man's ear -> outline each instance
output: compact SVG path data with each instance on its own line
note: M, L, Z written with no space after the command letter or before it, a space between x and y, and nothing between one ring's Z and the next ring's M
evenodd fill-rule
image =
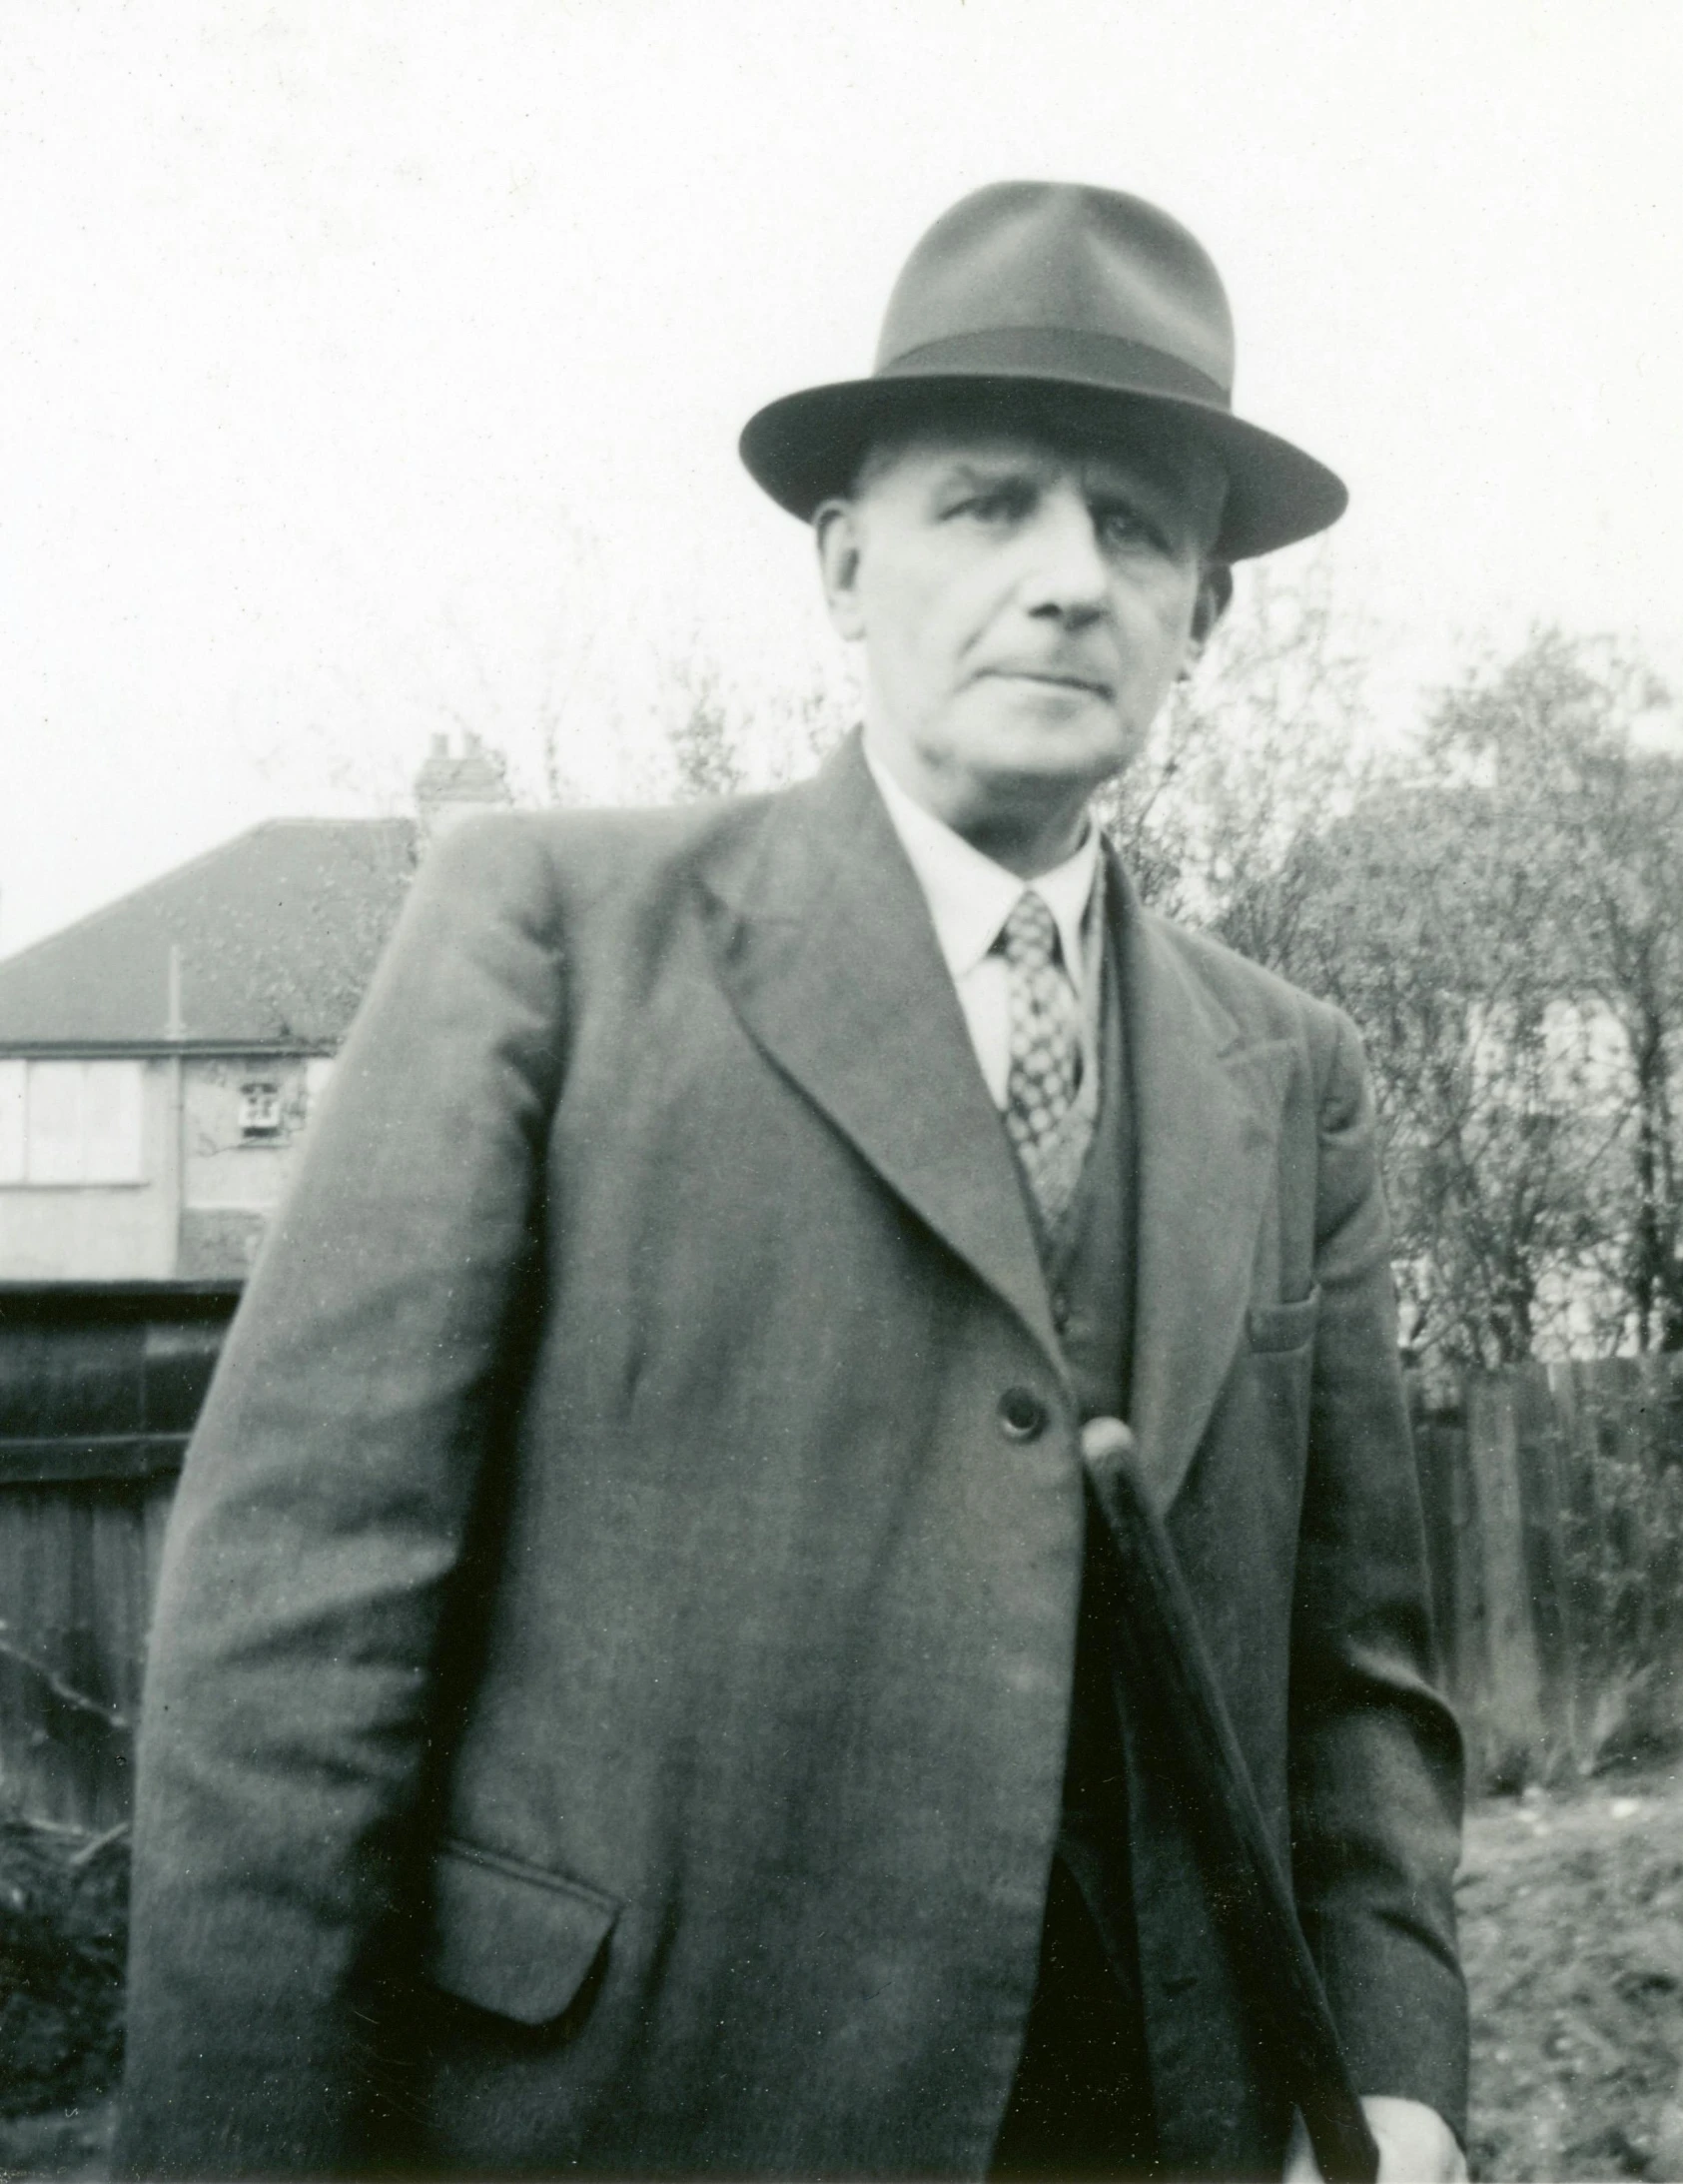
M865 633L858 581L861 553L858 516L853 502L837 497L822 504L814 515L813 524L824 595L833 624L845 639L858 639Z
M1218 561L1207 561L1203 569L1192 619L1186 665L1190 669L1205 648L1231 603L1234 587L1233 573L1230 564Z

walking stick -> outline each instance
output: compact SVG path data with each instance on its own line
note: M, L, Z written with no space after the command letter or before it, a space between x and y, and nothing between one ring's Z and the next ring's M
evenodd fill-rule
M1164 1731L1202 1821L1215 1899L1225 1909L1258 1994L1262 2022L1277 2047L1289 2087L1327 2184L1374 2184L1378 2153L1345 2064L1322 1986L1270 1838L1171 1542L1144 1489L1131 1431L1116 1419L1098 1418L1082 1429L1082 1452L1089 1480L1121 1567L1129 1614L1129 1632L1148 1687L1160 1698Z

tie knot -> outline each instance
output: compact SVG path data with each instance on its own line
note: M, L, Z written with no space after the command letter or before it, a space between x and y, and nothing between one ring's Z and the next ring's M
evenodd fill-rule
M1039 970L1055 964L1059 958L1059 937L1056 922L1046 901L1032 889L1027 889L1019 898L1001 929L999 946L1008 964L1025 971Z

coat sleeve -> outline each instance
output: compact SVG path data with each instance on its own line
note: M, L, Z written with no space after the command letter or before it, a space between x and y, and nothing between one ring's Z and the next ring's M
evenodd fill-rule
M1455 1718L1433 1687L1433 1649L1421 1513L1397 1353L1388 1228L1376 1163L1372 1106L1357 1035L1340 1016L1321 1085L1314 1268L1321 1298L1311 1399L1308 1463L1293 1610L1291 1785L1294 1878L1303 1920L1360 2091L1420 2099L1436 2109L1465 2141L1467 2004L1455 1946L1452 1882L1459 1844L1463 1757Z
M295 1187L256 1267L185 1466L163 1558L138 1762L126 2081L117 2145L120 2170L145 2176L321 2173L358 2167L359 2123L371 2103L370 1986L424 1789L447 1605L501 1413L560 1053L563 981L549 857L528 822L508 817L467 825L431 854L342 1055Z

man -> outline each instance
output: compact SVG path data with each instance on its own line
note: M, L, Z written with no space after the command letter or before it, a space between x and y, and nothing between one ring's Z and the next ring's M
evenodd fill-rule
M1232 561L1330 523L1343 491L1316 463L1231 415L1231 332L1217 275L1190 235L1132 197L1016 183L965 200L918 247L893 298L875 375L774 403L743 436L755 478L814 527L831 614L867 664L865 736L794 791L684 812L496 818L436 850L345 1053L298 1188L257 1271L185 1473L162 1580L140 1778L124 2163L135 2173L303 2173L392 2165L487 2172L1311 2174L1266 2021L1122 1646L1131 1607L1089 1512L1079 1435L1094 1417L1126 1417L1178 1554L1390 2176L1456 2176L1466 2037L1448 1899L1460 1782L1454 1725L1430 1689L1418 1513L1397 1376L1370 1117L1353 1033L1333 1012L1142 910L1085 814L1218 622Z

